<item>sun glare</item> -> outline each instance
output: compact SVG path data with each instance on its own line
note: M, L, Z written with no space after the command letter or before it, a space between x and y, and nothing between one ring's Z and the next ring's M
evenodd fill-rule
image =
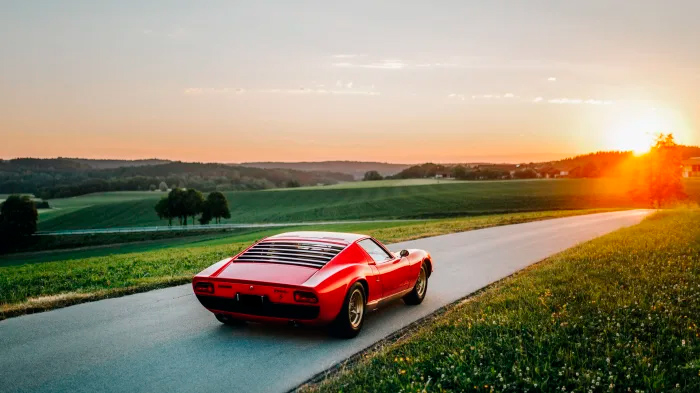
M629 113L621 114L614 126L610 128L607 134L607 140L606 147L613 150L630 151L637 155L643 154L649 151L654 144L656 136L661 133L673 133L677 136L678 133L683 131L682 123L676 115L671 111L653 108L641 111L634 111Z

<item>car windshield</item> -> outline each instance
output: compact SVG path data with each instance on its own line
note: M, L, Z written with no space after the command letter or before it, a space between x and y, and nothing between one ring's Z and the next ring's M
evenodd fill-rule
M387 253L384 249L377 244L371 239L366 239L359 242L358 243L372 258L375 262L379 263L386 261L393 257Z

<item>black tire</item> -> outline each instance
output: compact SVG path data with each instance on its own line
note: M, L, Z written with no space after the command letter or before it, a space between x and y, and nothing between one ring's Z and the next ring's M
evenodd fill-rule
M360 283L356 283L351 286L346 295L340 312L330 327L331 334L337 337L344 338L352 338L358 335L364 322L366 301L365 291L363 287Z
M403 297L404 303L408 305L416 305L421 304L424 299L427 292L428 284L428 273L426 263L422 263L418 278L411 292L410 292Z
M215 314L216 319L220 322L227 325L232 326L242 326L246 325L246 322L242 320L236 319L227 315L223 314Z

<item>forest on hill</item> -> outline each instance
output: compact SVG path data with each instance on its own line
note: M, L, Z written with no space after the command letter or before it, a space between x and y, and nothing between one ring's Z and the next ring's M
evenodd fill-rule
M241 165L252 167L265 168L269 169L276 168L293 169L307 171L329 171L343 173L352 175L356 179L362 179L365 173L369 171L376 171L383 176L388 176L393 175L409 167L411 165L403 164L376 162L344 161L321 161L317 162L256 162L242 163Z
M92 163L92 160L59 158L55 159L42 159L22 158L12 160L0 161L0 194L30 193L44 199L69 197L96 192L150 190L177 187L195 188L204 191L220 191L253 190L282 187L293 187L323 184L333 184L343 181L352 181L353 177L348 174L318 171L312 172L287 169L266 169L211 163L166 162L161 164L98 168L94 166L104 166L105 162Z
M496 164L482 163L446 164L426 163L411 166L388 178L402 179L439 177L444 178L454 178L464 180L521 179L545 177L592 178L618 176L629 170L628 165L636 156L630 151L600 151L554 161L522 163L517 164L507 163ZM700 147L695 146L675 145L679 158L683 160L693 157L700 157Z

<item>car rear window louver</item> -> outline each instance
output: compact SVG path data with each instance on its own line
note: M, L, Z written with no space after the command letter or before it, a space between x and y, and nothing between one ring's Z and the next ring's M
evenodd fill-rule
M297 265L318 268L322 267L345 248L345 246L338 245L320 242L302 241L264 241L256 244L239 256L235 261L238 262L253 262Z

